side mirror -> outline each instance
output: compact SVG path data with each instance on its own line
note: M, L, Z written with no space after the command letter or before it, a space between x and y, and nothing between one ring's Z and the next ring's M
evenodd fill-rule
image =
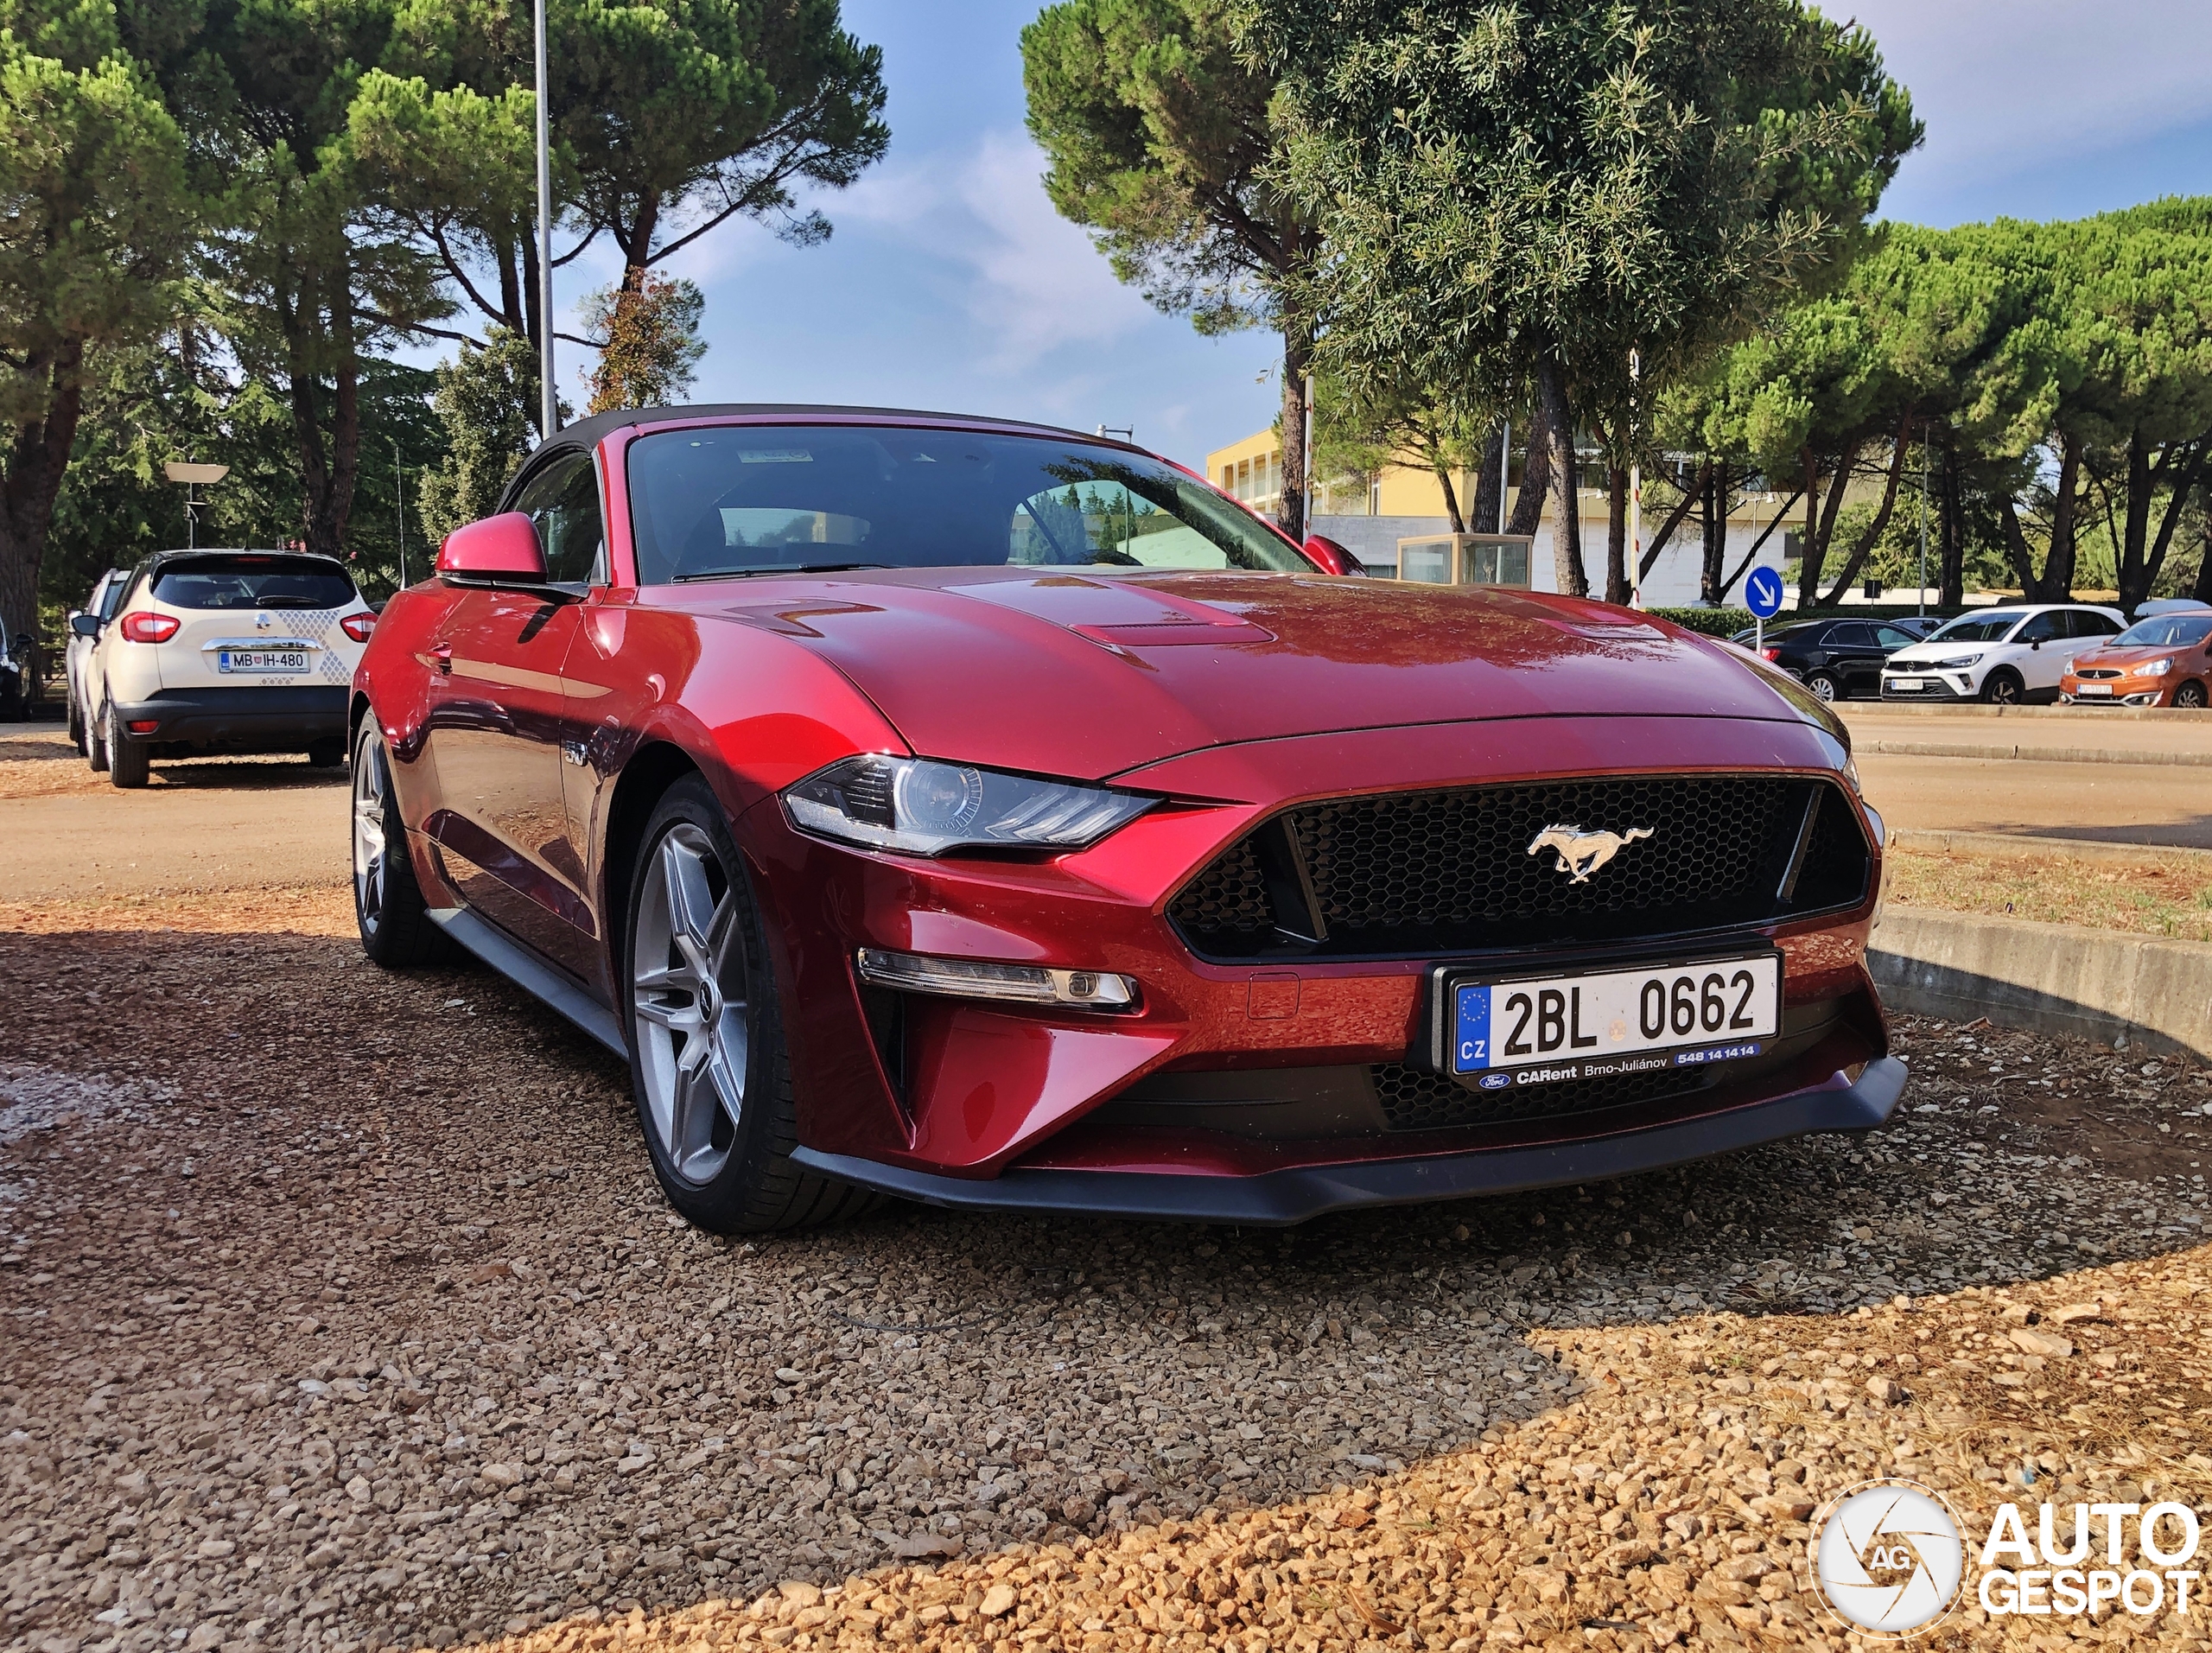
M102 622L97 615L87 612L78 612L70 616L69 623L73 634L88 639L97 638L102 628Z
M530 517L523 512L506 512L467 525L449 533L441 546L435 563L437 574L467 584L543 583L546 574L544 560L536 528Z
M1305 553L1325 572L1337 576L1363 576L1368 573L1363 564L1348 548L1325 537L1316 535L1308 537L1304 544Z

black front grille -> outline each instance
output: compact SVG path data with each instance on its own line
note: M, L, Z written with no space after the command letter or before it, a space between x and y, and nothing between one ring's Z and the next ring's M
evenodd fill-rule
M1664 937L1742 926L1854 905L1864 897L1872 859L1852 801L1830 782L1782 775L1613 778L1377 795L1301 806L1270 819L1224 851L1170 903L1169 918L1196 952L1213 958L1418 957ZM1637 836L1580 881L1560 869L1558 852L1529 847L1553 826Z
M1477 1090L1449 1077L1401 1065L1380 1065L1371 1070L1376 1093L1391 1130L1440 1129L1565 1116L1688 1094L1710 1084L1714 1076L1710 1071L1671 1068L1491 1090Z

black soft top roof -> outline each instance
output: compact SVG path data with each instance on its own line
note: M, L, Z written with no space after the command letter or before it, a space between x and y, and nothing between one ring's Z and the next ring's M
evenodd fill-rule
M609 433L627 426L680 421L787 416L799 422L827 416L842 420L874 416L892 420L917 420L974 428L1048 436L1128 448L1134 445L1089 433L1027 421L950 412L880 407L794 404L713 404L624 410L589 416L563 427L550 441L541 444L532 455L565 447L591 448Z

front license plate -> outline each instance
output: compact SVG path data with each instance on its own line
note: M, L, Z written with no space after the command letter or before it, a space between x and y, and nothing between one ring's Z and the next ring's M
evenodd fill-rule
M1778 954L1770 952L1687 963L1503 981L1449 979L1446 999L1452 1037L1449 1069L1486 1090L1699 1065L1758 1054L1780 1030L1782 967Z
M1915 677L1897 677L1889 679L1889 685L1891 689L1903 691L1916 691L1924 688L1924 679Z
M2082 696L2110 696L2113 692L2113 685L2108 683L2083 683L2077 685L2076 695Z
M219 672L270 672L283 673L302 672L308 669L308 656L303 651L274 650L226 650L218 651L217 668Z

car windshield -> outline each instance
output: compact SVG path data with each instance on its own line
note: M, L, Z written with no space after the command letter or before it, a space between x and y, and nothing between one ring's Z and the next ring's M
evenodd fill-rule
M353 582L341 569L322 559L276 555L228 554L176 559L163 563L155 578L151 594L156 600L175 607L207 610L269 609L324 610L349 607L356 598Z
M829 569L1007 566L1313 571L1298 551L1203 483L1159 461L1077 440L897 427L751 426L668 431L639 438L626 452L632 527L640 584Z
M1933 632L1926 640L1929 642L1994 642L2003 640L2024 618L2018 610L1988 614L1961 616Z
M2212 614L2188 614L2156 616L2143 620L2111 639L2110 645L2185 646L2203 643L2212 633Z

